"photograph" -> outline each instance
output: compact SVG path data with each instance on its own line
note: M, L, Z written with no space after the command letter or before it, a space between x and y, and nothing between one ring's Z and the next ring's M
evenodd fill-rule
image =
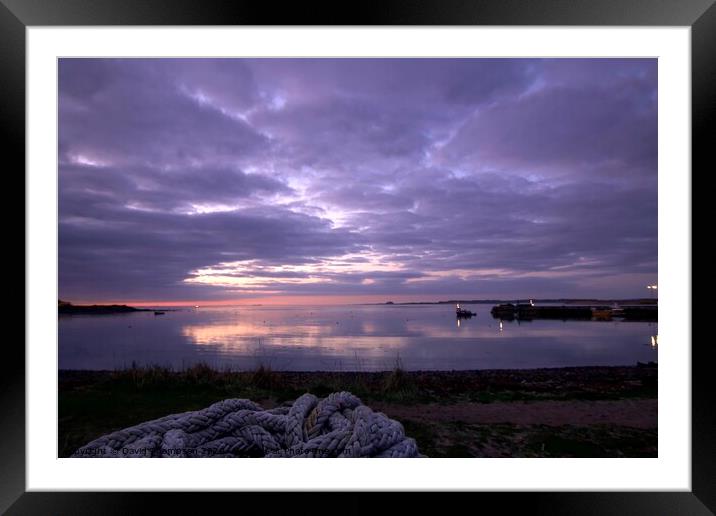
M157 502L176 513L204 511L207 495L269 498L270 511L298 508L296 494L341 497L335 508L375 507L373 493L469 493L506 511L542 514L712 514L716 506L710 348L691 336L702 304L693 302L693 221L694 173L711 162L716 7L713 0L668 0L647 7L637 0L560 2L386 2L351 11L237 2L118 3L114 0L0 0L3 135L10 179L24 169L24 347L8 343L2 383L0 514L146 514Z
M659 59L655 57L172 57L58 57L57 64L57 455L69 458L658 458Z

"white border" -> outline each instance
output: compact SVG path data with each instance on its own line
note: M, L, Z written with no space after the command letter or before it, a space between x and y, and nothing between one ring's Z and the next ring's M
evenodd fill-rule
M306 489L571 490L691 490L690 379L691 342L690 313L690 27L655 28L562 28L540 27L514 28L441 27L359 28L126 28L62 28L32 27L27 29L27 330L27 490L167 490ZM57 56L324 56L332 56L597 57L659 57L659 293L661 298L659 348L659 457L651 459L507 459L343 460L187 459L122 461L118 459L92 460L57 459L56 362L55 344L57 328L56 293L56 168Z

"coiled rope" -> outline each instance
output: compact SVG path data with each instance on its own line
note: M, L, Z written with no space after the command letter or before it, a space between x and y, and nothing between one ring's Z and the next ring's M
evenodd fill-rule
M218 402L202 410L171 415L111 433L103 436L78 449L72 457L326 457L421 457L414 439L406 437L402 425L379 412L375 412L349 392L337 392L322 399L310 394L304 394L291 403L266 411L254 402L244 399L229 399Z

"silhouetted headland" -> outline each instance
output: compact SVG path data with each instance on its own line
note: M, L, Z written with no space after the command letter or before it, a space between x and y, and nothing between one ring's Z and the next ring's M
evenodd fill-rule
M148 309L137 308L126 305L74 305L66 301L58 300L58 314L95 314L99 315L104 314L110 314L125 313L145 311L152 311Z

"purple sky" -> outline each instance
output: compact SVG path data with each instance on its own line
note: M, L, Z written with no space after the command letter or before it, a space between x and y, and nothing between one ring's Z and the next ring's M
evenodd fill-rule
M657 277L657 62L653 59L154 59L60 59L59 68L59 297L73 301L229 300L271 296L335 295L403 299L550 297L648 297Z

